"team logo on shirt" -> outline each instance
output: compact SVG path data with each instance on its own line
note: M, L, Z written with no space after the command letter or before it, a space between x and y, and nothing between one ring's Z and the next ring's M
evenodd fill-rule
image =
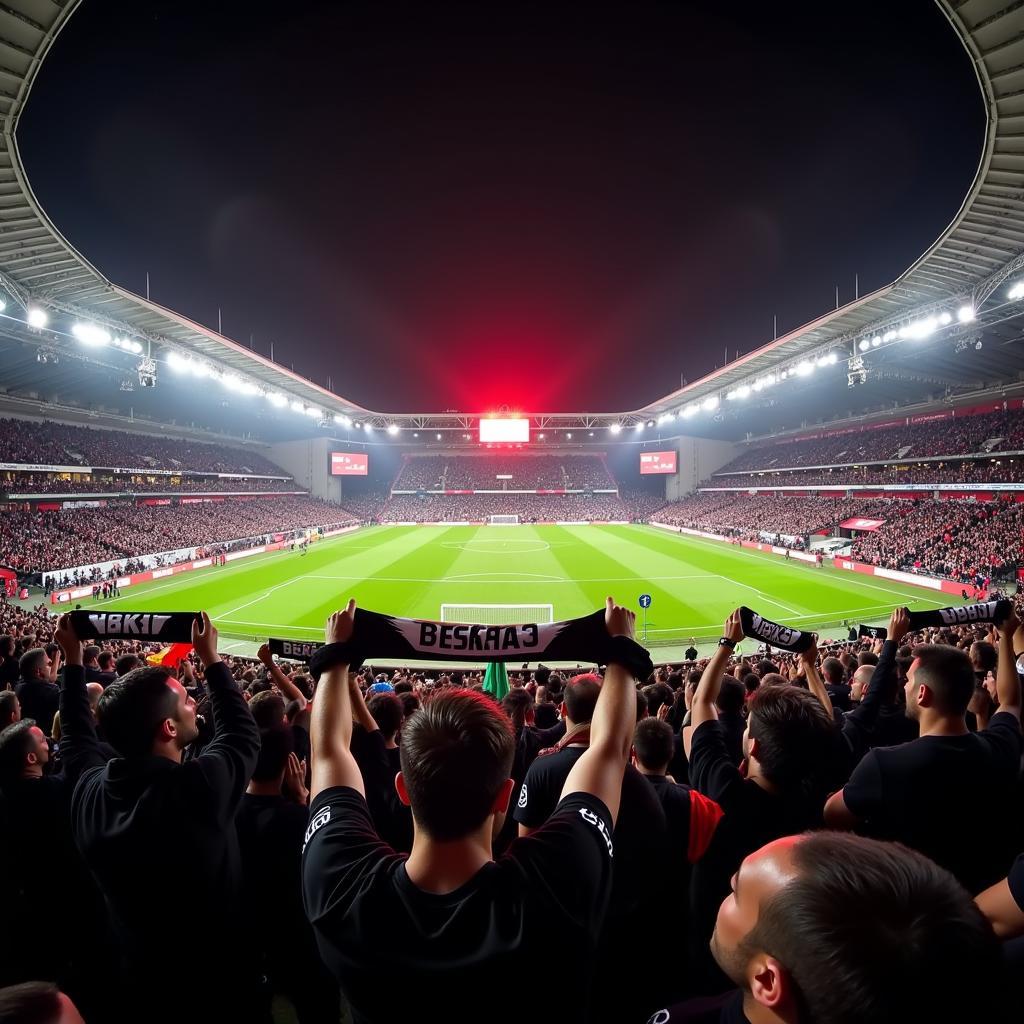
M648 1024L668 1024L671 1018L670 1012L666 1009L661 1009L649 1019Z
M305 834L303 850L315 833L315 832L329 821L331 816L330 806L325 806L319 810L310 822Z
M608 850L609 856L613 856L613 845L611 837L607 830L604 820L598 816L593 812L586 808L580 808L579 812L582 818L590 824L595 826L604 839Z
M527 787L524 781L521 788L518 800L518 809L526 808L528 800Z

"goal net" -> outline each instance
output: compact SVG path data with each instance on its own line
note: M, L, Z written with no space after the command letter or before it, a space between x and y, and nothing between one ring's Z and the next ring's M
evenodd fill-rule
M506 526L515 525L519 525L519 515L492 515L488 517L489 525Z
M500 625L530 623L553 623L553 606L549 604L442 604L440 618L444 622L451 622L490 625Z

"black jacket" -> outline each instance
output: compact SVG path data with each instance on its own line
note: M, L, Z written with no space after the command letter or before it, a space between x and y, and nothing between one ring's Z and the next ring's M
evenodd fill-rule
M149 969L159 972L181 959L181 940L190 930L199 929L208 948L218 950L218 958L240 948L238 902L242 876L234 818L256 763L260 745L258 728L228 669L221 662L207 669L215 734L200 756L180 764L163 757L117 758L106 763L87 700L84 668L66 665L61 693L62 755L65 773L74 786L71 802L72 827L77 844L103 892L125 961L139 977Z
M21 681L16 688L16 695L21 706L22 718L32 718L47 737L51 737L54 717L58 709L59 699L59 690L57 685L45 680L34 679Z

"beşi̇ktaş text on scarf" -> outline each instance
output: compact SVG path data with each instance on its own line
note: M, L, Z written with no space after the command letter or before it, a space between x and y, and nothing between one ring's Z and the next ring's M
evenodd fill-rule
M345 663L356 669L370 658L468 661L562 661L607 664L612 661L626 665L637 679L645 680L654 669L649 655L643 647L625 637L612 637L607 633L604 609L579 618L553 623L535 623L500 625L440 622L400 618L359 608L355 612L352 639L342 644L326 644L271 638L269 642L271 653L309 662L313 675L326 670L327 666Z

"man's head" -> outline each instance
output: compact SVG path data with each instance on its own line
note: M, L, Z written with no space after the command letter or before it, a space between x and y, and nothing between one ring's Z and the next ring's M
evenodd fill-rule
M291 728L282 723L260 730L261 744L260 751L252 777L253 782L276 782L279 786L284 775L290 753L294 752L294 735Z
M963 717L974 691L976 681L971 660L964 651L946 645L922 645L914 648L913 660L907 673L907 683L905 689L907 715L919 721L923 710L945 717Z
M653 717L647 717L638 722L635 730L633 742L635 755L639 766L643 771L653 774L664 775L673 754L674 745L672 728L665 722Z
M838 686L843 683L845 672L842 662L837 658L829 657L824 659L821 667L823 680L826 685Z
M989 672L996 672L998 657L997 651L993 644L987 641L976 641L970 646L969 656L975 672L983 675Z
M747 996L782 1019L829 1024L851 1024L862 1021L897 1024L912 1020L996 1019L985 1012L984 1000L998 998L999 950L991 928L968 894L949 873L918 853L901 846L842 833L820 832L779 839L747 857L733 879L733 893L722 902L710 948L720 967ZM950 981L966 977L984 977L991 983L975 988Z
M0 733L0 787L18 779L38 777L42 775L43 767L49 760L49 749L45 735L32 719L25 719L8 726Z
M0 635L0 657L7 658L13 657L15 650L15 641L13 636L8 634Z
M112 652L108 651L103 651L98 655L97 662L100 670L104 672L110 672L114 670L114 656Z
M163 668L155 665L136 669L111 683L99 698L98 715L106 738L122 757L131 758L153 755L166 756L178 760L183 749L198 736L195 703L180 683Z
M249 702L249 708L258 726L262 729L278 726L286 721L286 708L284 700L281 695L270 690L265 690L255 694Z
M754 670L762 679L769 674L778 672L777 666L770 660L766 659L762 659L755 665Z
M425 702L403 726L400 751L401 771L397 784L400 798L411 806L416 826L437 841L457 840L476 832L493 813L505 813L513 783L509 777L514 753L514 733L508 718L487 697L464 690L447 688Z
M20 703L13 689L12 690L0 691L0 731L13 723L20 721L21 717L21 712Z
M97 714L99 700L104 691L102 684L95 682L91 682L86 685L88 703L95 718Z
M510 689L502 701L502 708L508 716L514 728L519 729L532 723L534 718L534 703L529 693L524 688Z
M83 1019L70 998L50 982L27 982L0 989L0 1024L84 1024Z
M601 678L592 674L584 674L573 677L563 688L561 714L573 726L589 723L593 717L600 691Z
M763 683L748 703L749 713L743 743L743 753L748 762L756 762L761 775L780 790L794 792L811 783L823 761L834 737L834 723L817 698L808 692L791 685L767 685Z
M369 700L368 709L385 739L389 741L393 740L401 727L403 715L402 704L399 698L393 693L382 693Z
M852 700L856 702L861 701L874 672L874 667L869 665L865 665L859 667L854 673L852 681L851 696Z
M746 690L744 684L732 676L725 676L722 681L716 705L720 713L732 716L740 716L746 701Z
M19 664L20 673L22 680L48 680L51 660L43 648L33 648L22 655Z
M98 659L101 649L97 646L93 645L89 645L83 648L83 663L88 668L98 668Z
M129 653L121 656L116 660L115 667L116 676L121 677L136 669L144 666L142 659L136 654Z

